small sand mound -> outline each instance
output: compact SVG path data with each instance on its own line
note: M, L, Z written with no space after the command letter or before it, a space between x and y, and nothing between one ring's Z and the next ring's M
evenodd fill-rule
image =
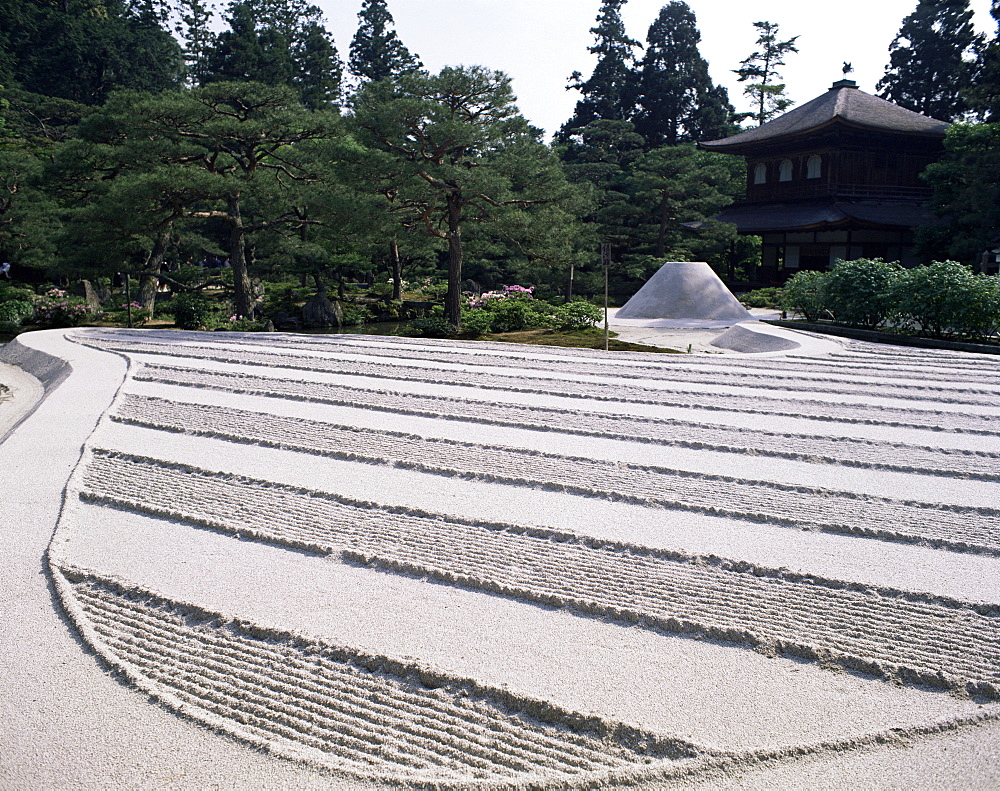
M711 342L712 346L745 353L779 352L800 348L801 344L789 338L774 335L755 331L754 328L743 325L736 325L725 332Z

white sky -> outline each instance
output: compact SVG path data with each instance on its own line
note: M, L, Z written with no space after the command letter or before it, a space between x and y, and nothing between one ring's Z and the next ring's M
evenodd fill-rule
M589 77L595 60L586 50L594 42L591 32L602 0L387 0L400 39L433 73L445 66L480 65L510 74L522 114L551 135L572 115L579 93L564 89L574 69ZM851 62L855 70L850 76L862 90L873 94L888 62L888 47L905 17L915 9L918 0L839 0L833 4L800 0L686 0L696 17L702 36L700 52L709 62L712 79L728 87L731 101L740 112L751 109L732 70L755 49L756 21L778 22L782 40L798 35L799 54L789 54L782 72L789 96L797 105L818 96L842 76L842 62ZM361 0L318 0L342 57L347 61ZM642 43L665 0L629 0L621 12L629 35ZM997 29L989 14L990 0L970 0L978 30L992 36Z

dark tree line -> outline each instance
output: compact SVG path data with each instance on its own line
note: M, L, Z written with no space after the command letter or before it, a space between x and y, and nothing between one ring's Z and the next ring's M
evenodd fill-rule
M388 278L397 299L407 272L439 273L447 288L448 317L457 324L463 279L472 277L487 285L524 281L556 295L598 291L596 252L601 240L613 242L621 291L631 290L665 258L723 263L730 255L752 257L752 242L707 219L742 192L745 177L739 159L697 151L696 141L724 136L739 128L725 89L711 81L694 15L681 0L667 2L649 28L644 48L626 35L619 14L625 0L605 0L593 29L598 63L591 77L573 76L581 101L550 147L516 110L508 77L481 67L451 68L430 75L398 37L385 0L363 0L346 68L317 8L304 0L232 0L224 10L224 29L214 30L212 11L200 0L7 0L0 8L0 256L24 272L80 277L130 271L144 278L142 301L151 307L165 263L228 259L236 314L253 315L260 297L257 279L279 271L308 278L322 292L332 284L376 275ZM989 174L995 155L995 133L979 129L998 122L996 37L961 48L977 78L958 90L969 111L990 122L953 136L944 164L928 176L939 190L936 206L954 220L970 250L996 228ZM747 77L758 103L781 97L775 69L796 40L781 41L771 23L759 23L761 48L742 64L766 63ZM986 191L971 196L959 174L973 172Z

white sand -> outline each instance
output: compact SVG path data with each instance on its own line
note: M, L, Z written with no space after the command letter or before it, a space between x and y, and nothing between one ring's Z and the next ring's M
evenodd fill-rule
M0 665L0 772L5 788L271 788L362 787L388 780L449 786L630 782L646 787L841 787L996 786L1000 739L1000 442L1000 360L805 338L791 354L650 356L357 337L241 336L159 332L30 333L19 344L70 362L73 371L0 446L6 481L0 547L10 565L2 585L2 637L12 661Z

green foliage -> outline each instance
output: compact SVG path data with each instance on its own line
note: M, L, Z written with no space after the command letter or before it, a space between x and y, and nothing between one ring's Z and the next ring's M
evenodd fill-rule
M346 326L352 326L366 324L375 320L375 316L369 307L363 304L345 302L342 306L342 323Z
M973 13L967 0L919 0L915 10L904 19L897 35L889 46L890 60L886 74L877 85L879 95L902 107L944 121L961 120L969 110L963 95L975 82L974 55L982 47L982 36L977 34L972 23Z
M995 246L1000 222L1000 123L984 124L953 124L945 136L945 154L939 161L928 166L922 177L934 190L929 206L933 212L945 220L945 226L918 229L918 239L922 251L930 257L948 257L971 265L979 263L982 252Z
M965 96L967 102L980 119L993 123L1000 123L1000 0L993 0L990 13L997 24L997 29L992 39L980 49L976 65L976 76L973 83L967 90Z
M6 341L14 338L20 333L21 328L19 323L0 320L0 339Z
M3 82L17 85L30 92L91 104L100 104L112 91L124 88L158 91L178 85L182 64L180 47L166 28L165 13L152 2L91 2L87 0L64 0L60 2L39 2L35 0L5 0L0 5L0 50L7 56L0 72Z
M634 50L641 46L639 42L627 36L620 10L627 0L604 0L598 14L595 27L590 30L596 42L587 50L598 58L591 76L585 81L579 71L572 74L570 87L581 92L581 98L577 103L573 117L564 124L558 136L564 143L580 129L597 120L627 121L632 118L636 102L635 79L633 68L635 58Z
M904 321L912 322L923 332L935 338L965 337L970 338L985 338L1000 329L1000 291L996 278L973 273L970 268L953 261L945 261L902 271L892 286L889 297L894 309Z
M368 290L369 296L378 299L386 300L391 298L393 291L393 283L374 283Z
M174 296L170 303L176 324L179 328L187 330L210 329L214 327L218 321L220 313L220 308L218 303L201 294L187 293Z
M0 302L11 300L17 300L31 302L35 296L34 292L30 287L11 281L6 281L0 280Z
M734 226L713 222L710 217L732 202L733 196L742 191L744 182L742 168L734 167L733 157L698 150L691 146L663 146L647 153L635 161L628 179L633 207L638 211L634 221L637 230L632 252L648 254L659 260L712 260L723 255L736 235ZM704 225L698 234L693 234L682 224L701 221ZM644 278L652 274L643 272Z
M862 259L848 261L837 261L828 274L825 286L826 304L836 320L854 326L873 328L879 326L892 312L890 291L903 268L896 262L886 262L881 259Z
M578 300L555 307L550 318L550 324L555 330L564 331L580 330L596 326L604 320L604 312L602 308L585 301Z
M89 158L95 171L116 173L113 179L92 178L86 185L91 200L78 216L79 250L88 250L94 260L129 261L131 269L156 265L154 252L162 247L163 236L185 220L210 219L227 245L232 268L219 271L220 276L232 277L237 314L249 317L255 309L248 268L248 252L253 226L266 227L270 239L291 228L306 229L307 212L327 189L329 176L326 157L316 156L309 146L339 136L336 116L329 113L302 109L290 88L255 83L216 82L191 91L167 93L155 96L128 93L116 94L81 126L85 141L65 152L67 167ZM312 192L307 196L301 191L306 183ZM304 233L293 235L300 242Z
M5 322L18 325L24 320L32 316L35 310L33 301L17 299L9 299L0 302L0 322Z
M142 307L139 303L133 302L120 305L112 309L106 309L103 313L103 319L121 326L128 326L130 321L132 327L140 326L146 323L150 319L149 312Z
M799 52L795 44L798 36L779 42L778 35L779 27L777 23L763 21L753 23L759 34L756 44L761 48L742 61L739 69L734 70L740 82L749 83L743 92L756 103L756 112L748 114L760 125L782 112L791 105L792 101L784 96L785 84L776 81L782 79L777 69L784 65L785 54Z
M505 300L498 300L495 305L489 307L489 311L492 315L491 326L492 331L499 333L523 330L532 326L538 326L539 311L527 299L509 299Z
M752 308L758 308L777 307L783 302L783 289L779 287L770 287L768 288L756 289L745 294L740 297L740 302L747 307ZM796 276L802 274L800 271Z
M358 15L359 25L350 46L349 72L364 81L377 81L415 72L422 68L419 58L408 50L399 38L393 26L394 20L384 0L363 0L361 9Z
M444 314L443 306L436 305L427 316L415 319L411 321L403 334L413 337L451 338L457 334L455 325Z
M282 86L294 91L303 105L312 109L319 109L336 103L340 99L342 65L331 36L322 26L322 9L303 0L232 0L226 19L230 29L219 33L206 53L202 84L213 82L257 82L272 86Z
M463 308L462 315L462 332L473 337L487 334L493 331L493 314L483 308Z
M448 244L448 291L445 298L446 317L458 328L461 320L461 285L464 262L463 227L475 223L491 227L493 239L515 237L532 224L522 222L540 206L559 204L574 197L552 153L542 144L515 107L508 76L479 67L443 69L438 75L408 75L393 83L386 81L365 84L354 98L355 121L361 141L384 153L396 170L395 182L406 198L405 213L409 222Z
M266 322L240 317L236 317L220 323L214 328L217 330L237 332L262 332L266 330Z
M780 305L782 309L794 311L801 314L807 321L816 321L823 317L828 311L828 305L826 295L826 284L829 276L828 272L803 270L794 274L786 283L781 292Z
M637 132L645 138L648 147L652 147L725 137L730 131L730 119L733 112L725 87L713 85L706 62L698 48L701 37L693 10L682 0L672 0L662 7L657 18L649 28L645 53L638 70L638 110L634 120Z

